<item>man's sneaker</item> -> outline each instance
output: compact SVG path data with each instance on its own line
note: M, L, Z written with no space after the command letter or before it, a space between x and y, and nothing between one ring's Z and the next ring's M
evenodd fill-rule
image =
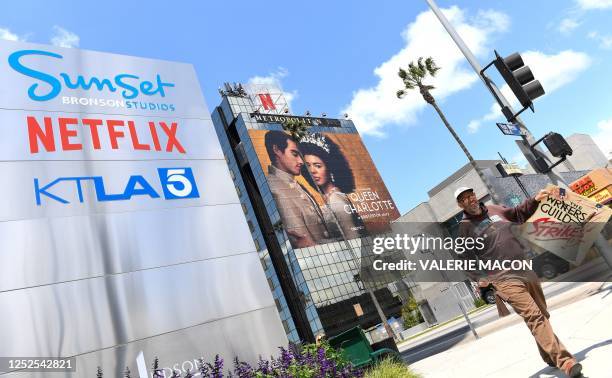
M571 378L575 378L580 377L582 376L581 371L582 373L582 366L581 364L576 362L572 365L570 365L566 371L566 374Z

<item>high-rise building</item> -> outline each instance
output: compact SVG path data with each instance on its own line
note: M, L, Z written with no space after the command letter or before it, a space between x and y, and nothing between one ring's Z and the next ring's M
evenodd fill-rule
M399 214L352 121L348 119L306 116L298 117L291 115L286 101L279 89L226 84L220 91L222 98L220 105L213 110L212 117L254 240L288 338L293 341L303 340L310 341L319 333L324 333L329 337L357 325L367 329L382 322L369 293L373 291L386 317L399 316L402 302L386 287L370 287L360 275L361 248L372 244L372 235L391 230L389 225ZM283 124L290 119L303 121L308 127L308 135L297 143L283 132Z
M608 164L608 157L609 151L602 151L590 135L576 133L569 136L566 140L573 150L573 155L566 157L572 165L574 170L580 171L606 167Z

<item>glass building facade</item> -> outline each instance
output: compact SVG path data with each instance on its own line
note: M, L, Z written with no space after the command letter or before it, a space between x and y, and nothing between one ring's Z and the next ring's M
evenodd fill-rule
M266 130L283 130L280 123L256 121L254 116L261 108L252 95L222 91L222 100L212 113L212 119L216 130L259 255L264 270L286 332L290 341L313 341L316 335L322 333L329 337L357 325L365 329L379 324L381 320L370 296L359 279L360 255L362 247L373 244L370 235L348 240L340 239L301 248L294 248L283 223L266 175L267 169L261 162L261 150L253 136ZM379 287L374 292L387 318L400 316L402 302L386 287ZM352 120L333 120L334 127L315 125L308 127L308 133L349 134L358 140L358 134Z

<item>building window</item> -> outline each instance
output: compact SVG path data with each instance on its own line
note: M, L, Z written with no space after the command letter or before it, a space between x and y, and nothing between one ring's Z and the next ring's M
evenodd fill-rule
M275 304L279 313L280 311L281 313L282 309L281 305L278 299L276 298L274 298Z

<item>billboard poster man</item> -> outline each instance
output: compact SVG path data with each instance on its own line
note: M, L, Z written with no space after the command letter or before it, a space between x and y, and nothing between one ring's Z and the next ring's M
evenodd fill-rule
M271 191L276 202L283 225L287 232L292 246L299 248L311 246L323 242L329 235L321 209L315 201L300 183L296 182L295 177L300 175L304 163L299 153L297 144L291 139L289 135L280 131L269 131L265 136L265 147L271 163L268 167L268 181Z

